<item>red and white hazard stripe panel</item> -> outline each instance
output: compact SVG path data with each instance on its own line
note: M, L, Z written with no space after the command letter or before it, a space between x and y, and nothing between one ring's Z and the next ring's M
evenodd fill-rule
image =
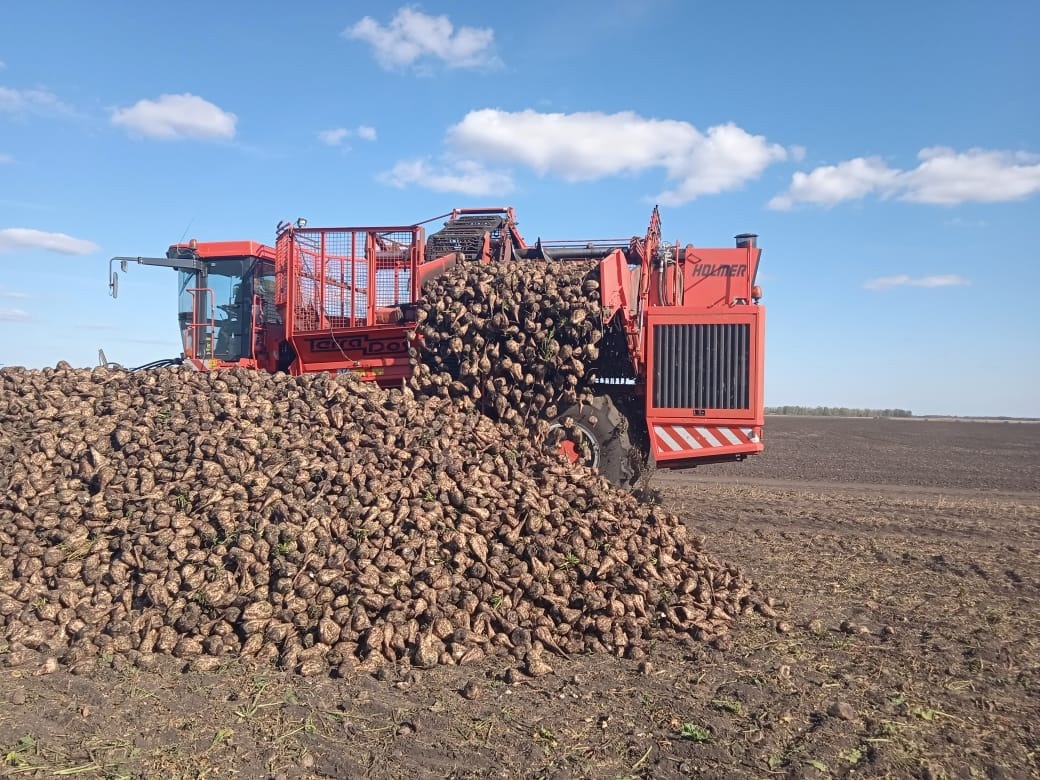
M675 453L706 450L716 448L721 449L759 443L760 440L752 427L712 426L697 426L681 424L653 424L651 428L653 435L655 452L664 455Z

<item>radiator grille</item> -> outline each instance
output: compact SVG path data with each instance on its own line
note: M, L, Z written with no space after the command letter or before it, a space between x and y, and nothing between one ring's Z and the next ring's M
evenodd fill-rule
M654 373L653 406L657 408L710 409L749 409L750 324L704 324L654 325Z

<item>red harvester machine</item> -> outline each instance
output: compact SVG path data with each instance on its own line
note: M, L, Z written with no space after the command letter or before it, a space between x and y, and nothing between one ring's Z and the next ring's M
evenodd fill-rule
M646 235L625 240L524 242L512 208L457 209L427 222L447 218L441 229L426 237L423 225L379 227L311 228L303 221L278 224L275 248L252 242L191 242L171 245L165 258L117 257L110 261L110 292L117 295L116 262L125 270L130 262L177 269L180 289L179 321L184 351L180 359L151 363L148 367L185 362L202 371L236 367L295 373L348 371L385 386L399 386L412 372L416 306L423 284L458 262L598 261L607 344L595 369L600 396L591 404L566 410L585 446L562 450L573 457L586 452L586 460L615 482L631 485L648 456L660 468L686 468L706 463L737 460L762 451L764 319L756 277L760 256L755 234L738 234L735 247L708 249L662 243L659 214L655 208Z

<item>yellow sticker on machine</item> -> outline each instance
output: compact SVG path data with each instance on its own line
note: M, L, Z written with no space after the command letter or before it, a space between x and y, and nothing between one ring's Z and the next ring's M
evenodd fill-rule
M374 367L376 368L364 369L339 369L337 373L342 374L352 374L362 379L372 378L384 375L385 373L385 369L381 367Z

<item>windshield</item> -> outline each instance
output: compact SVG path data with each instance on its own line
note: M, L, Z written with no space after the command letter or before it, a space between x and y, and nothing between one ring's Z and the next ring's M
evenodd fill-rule
M251 328L252 324L253 268L256 258L224 258L206 261L203 270L180 270L179 275L179 307L180 327L186 356L204 360L211 359L232 362L252 356Z

